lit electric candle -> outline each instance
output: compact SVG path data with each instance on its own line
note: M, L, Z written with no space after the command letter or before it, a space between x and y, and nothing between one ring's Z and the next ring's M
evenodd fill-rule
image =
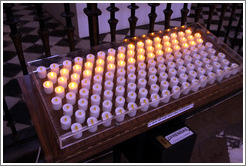
M183 73L179 75L179 81L182 85L182 83L187 81L188 77L185 73Z
M159 57L162 57L164 54L165 53L161 50L157 50L156 49L155 54L157 58Z
M149 68L148 72L148 76L152 75L156 75L157 71L158 70L154 67L150 67L152 68Z
M172 45L173 46L177 46L179 44L178 40L175 39L171 41Z
M135 56L135 51L131 50L128 50L127 53L127 57L130 58L131 58Z
M201 75L204 75L206 71L204 68L200 67L197 69L197 75L198 79Z
M170 37L166 35L165 36L164 35L162 39L163 43L169 41L170 39Z
M92 133L96 132L97 130L97 125L95 125L99 122L98 121L95 117L90 117L87 119L87 123L88 127L93 126L95 127L90 128L88 131Z
M74 105L76 102L76 94L73 92L68 92L66 95L66 99L67 103Z
M127 79L127 83L134 83L136 79L136 75L132 73L130 74L128 74Z
M49 81L51 81L54 85L57 81L57 74L54 72L49 72L47 75Z
M63 76L62 76L58 78L58 85L63 87L66 88L67 86L67 78Z
M37 68L37 72L40 79L46 78L47 72L45 67L44 66L40 66Z
M105 62L103 59L98 59L96 62L96 66L98 67L102 67L103 69Z
M145 70L146 66L146 64L144 63L139 63L138 66L137 70L139 71L140 70Z
M135 65L136 60L133 58L128 58L127 65Z
M84 110L80 110L80 109L76 111L75 114L75 121L78 123L84 123L86 115L85 116L85 111Z
M71 123L71 117L66 115L62 116L60 119L61 127L63 130L67 130L70 129Z
M155 67L156 63L156 61L154 60L149 60L147 66L148 70L149 69L153 67Z
M67 103L65 104L64 104L62 108L63 110L63 115L66 115L71 117L73 114L73 106L71 104Z
M147 49L148 46L152 46L153 42L151 39L147 39L146 41L145 39L145 46Z
M141 48L139 49L137 49L137 55L144 55L145 53L145 49Z
M160 98L161 97L157 94L151 94L150 101L151 99L152 104L149 104L153 107L157 107L159 105L159 101L158 101Z
M163 64L159 64L158 66L158 70L157 71L159 75L161 72L165 72L166 68L167 67Z
M181 37L179 41L181 43L179 44L187 43L187 39L185 37Z
M77 74L81 75L82 69L83 68L79 65L74 65L73 68L73 73L77 73Z
M125 98L121 96L117 96L119 97L116 97L115 103L115 107L124 107L125 102Z
M205 75L201 75L199 78L200 83L200 87L205 87L207 84L207 77Z
M146 98L141 98L140 101L140 105L143 107L139 109L142 109L140 110L144 112L148 110L149 106L148 102L149 104L149 100Z
M148 83L149 85L156 84L157 80L158 80L157 76L153 75L150 75L149 78Z
M125 116L124 112L125 113L126 112L124 108L120 107L118 107L115 109L115 113L116 117L115 118L117 122L122 122L124 120Z
M145 98L147 97L148 91L148 90L144 88L140 88L138 94L138 99Z
M103 75L103 67L96 67L95 70L95 74L98 75Z
M189 81L191 81L196 78L197 74L195 71L189 71L188 78Z
M93 65L95 61L95 56L93 54L89 54L86 56L87 62L91 62Z
M146 48L146 52L147 56L149 53L153 53L155 49L154 48L153 46L149 46Z
M80 98L88 99L89 97L89 90L85 88L83 88L79 90L79 94Z
M192 31L190 29L186 29L188 30L185 30L185 33L186 37L192 34Z
M107 80L106 82L105 80L104 86L104 90L113 90L113 85L115 84L111 81Z
M112 63L110 64L108 64L107 67L107 71L110 72L114 73L116 66ZM101 73L101 75L102 75L102 74Z
M173 46L172 45L169 41L165 42L164 42L163 46L164 44L164 48L169 47Z
M85 70L89 70L92 71L93 67L93 63L89 62L86 62L84 66L85 68Z
M103 99L106 100L110 100L111 101L113 97L113 93L112 90L105 90L103 94Z
M93 83L96 84L102 84L102 76L100 75L95 75L93 78Z
M53 110L60 110L62 107L62 99L60 97L56 96L57 97L53 97L51 100Z
M175 33L171 33L170 38L171 36L172 41L173 40L177 39L177 34Z
M173 51L171 47L166 47L164 50L165 55L167 56L167 55L172 53Z
M125 77L126 71L125 70L121 68L122 69L117 69L117 77Z
M74 59L74 63L75 65L79 65L82 66L83 64L83 58L79 57L75 57Z
M125 54L121 53L118 53L117 56L117 61L124 61L125 59Z
M71 76L71 82L76 82L78 85L80 82L80 75L76 73L73 73Z
M174 47L173 45L173 52L175 53L180 51L181 49L179 45L175 45Z
M168 103L170 99L170 91L166 89L167 90L163 90L162 93L162 98L163 98L161 102L166 103Z
M170 85L171 89L173 86L177 86L179 82L179 79L176 77L174 76L170 78Z
M182 93L182 94L187 95L189 92L190 90L189 86L190 88L190 83L186 82L183 82L181 87Z
M83 73L83 79L91 79L92 75L92 74L91 70L84 70Z
M75 82L71 82L68 84L69 92L72 92L77 93L78 91L78 84Z
M179 75L186 72L187 68L186 70L186 67L185 67L181 65L181 66L178 67L178 75Z
M180 91L180 87L178 86L173 86L172 89L172 95L173 93L172 97L175 99L178 99L181 93Z
M159 80L158 78L159 82L160 82L167 79L168 78L168 74L164 72L161 72L159 75Z
M136 91L136 87L137 87L135 83L129 83L127 86L127 93L131 92L135 92Z
M116 83L117 81L116 86L124 86L126 81L127 80L123 77L118 77Z
M155 47L156 52L158 50L162 50L163 46L160 44L156 44Z
M203 44L203 40L201 39L196 39L196 42L197 46L202 45Z
M65 94L65 92L64 87L60 86L57 86L55 89L55 95L61 98L62 100L64 98Z
M63 62L63 68L65 68L69 70L70 72L72 68L72 62L70 60L66 60L64 61Z
M146 58L147 61L152 60L154 60L155 56L156 55L152 53L148 53L147 56L147 60Z
M138 49L143 48L144 48L144 43L142 41L138 41L137 43L137 47Z
M69 70L65 68L64 68L60 70L60 76L63 76L67 78L68 80L69 78Z
M185 37L185 33L183 31L179 31L178 33L178 37L179 39L183 37Z
M138 84L137 85L138 89L143 88L145 88L147 84L147 83L146 79L140 78L142 79L138 79Z
M201 34L199 33L195 33L194 36L195 39L200 39L201 38Z
M51 71L57 73L55 74L59 74L59 65L55 63L52 63L50 66Z
M112 104L111 100L104 100L102 104L102 111L105 112L111 112L113 104Z
M138 64L145 61L145 56L143 55L138 55L137 58L137 62Z
M136 98L137 98L137 94L134 92L128 92L127 95L127 100L128 104L130 102L135 102Z
M144 70L139 70L138 73L138 79L142 79L140 78L144 79L145 79L145 78L147 74L148 73Z
M107 64L114 64L115 62L115 57L113 56L108 56L107 59Z
M126 64L125 61L121 60L117 62L117 68L120 69L120 68L124 69Z
M195 47L196 46L196 42L194 41L190 41L189 44L190 47L194 46Z
M84 98L82 98L78 100L78 108L85 111L88 109L88 100Z
M118 46L118 53L120 53L125 54L126 48L124 46L120 46L119 48Z
M81 82L81 87L84 88L85 88L89 90L90 88L91 83L90 79L82 79Z
M46 94L51 94L53 91L53 83L50 81L46 81L43 83L44 91Z
M183 43L181 46L182 50L187 49L189 49L189 45L187 43Z
M111 119L113 117L111 113L109 112L103 112L101 116L103 121L105 121L103 124L103 126L108 127L111 125L112 120L108 120Z
M152 84L150 87L150 94L155 93L157 94L160 88L157 84Z
M90 117L93 117L98 118L100 114L100 107L97 105L92 105L90 108Z
M154 40L154 45L157 45L161 43L161 38L159 37L155 37Z
M116 50L112 48L108 49L108 56L115 56Z
M100 105L100 103L101 97L98 95L97 94L93 94L91 97L91 105Z
M127 50L133 50L134 52L135 48L135 45L131 44L128 44L127 46Z
M136 103L132 102L129 102L127 106L129 112L130 110L131 112L127 114L131 117L132 117L136 116L137 110L135 110L137 107ZM133 112L133 110L134 110L134 111Z
M93 94L97 94L100 95L102 91L102 86L99 84L94 84L92 87L92 92Z

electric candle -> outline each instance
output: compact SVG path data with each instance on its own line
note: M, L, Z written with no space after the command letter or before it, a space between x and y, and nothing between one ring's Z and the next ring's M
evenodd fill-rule
M181 48L183 49L181 50L188 49L189 49L189 45L186 43L182 43Z
M73 114L73 106L71 104L67 103L65 104L64 104L62 108L63 110L63 115L66 115L71 117Z
M47 75L49 81L51 81L54 85L57 81L57 74L54 72L49 72Z
M183 43L187 43L187 39L185 37L181 37L179 41L182 46Z
M59 74L59 65L55 63L52 63L50 66L51 71L57 73L55 74Z
M97 105L92 105L90 108L90 117L93 117L98 118L100 114L100 107Z
M73 92L68 92L66 95L66 99L67 103L74 105L76 102L76 94Z
M175 53L180 51L181 49L179 45L174 45L173 48L173 52Z
M192 61L194 64L196 60L200 60L201 58L201 56L200 55L195 53L194 55L193 53L193 57Z
M65 88L67 87L67 78L63 76L62 76L58 78L58 86L61 86Z
M140 78L144 79L145 79L145 78L147 74L148 73L144 70L139 70L138 73L138 79L142 79Z
M196 78L197 74L195 71L189 71L188 78L189 81L191 81Z
M114 73L112 72L106 72L105 76L105 80L113 81L114 77Z
M157 64L156 62L157 66L161 64L164 64L165 60L163 57L158 57L157 60Z
M84 110L80 110L80 109L76 111L75 114L75 121L78 123L84 123L86 115L85 116L85 111Z
M93 54L89 54L86 56L87 62L91 62L93 65L95 61L95 56Z
M78 91L78 84L75 82L71 82L68 84L69 92L72 92L77 93Z
M177 34L175 33L171 33L170 37L171 37L172 40L175 40L177 38Z
M115 118L117 122L122 122L124 120L125 114L124 115L125 111L124 108L120 107L117 107L115 110L116 117Z
M160 88L157 84L152 84L150 87L150 94L155 93L157 94Z
M218 61L218 57L213 55L210 57L210 58L212 65L213 63Z
M216 72L219 68L220 70L221 64L217 62L213 62L215 63L212 63L213 67L213 71Z
M206 64L208 65L205 65L206 75L209 75L207 74L213 70L213 68L210 64Z
M120 46L119 48L118 46L118 53L120 53L125 54L126 48L124 46Z
M199 78L200 83L200 87L205 87L207 84L207 77L205 75L201 75Z
M82 125L79 123L74 123L73 125L72 123L71 129L72 133L75 132L76 132L82 129ZM82 131L80 132L79 132L76 134L72 136L76 139L77 139L81 137L82 137Z
M105 56L106 56L105 52L101 51L100 50L97 54L97 58L100 59L105 60Z
M149 60L148 63L147 68L149 69L155 67L156 63L156 61L154 60Z
M172 53L173 52L172 48L168 47L167 46L164 50L165 55L167 56L167 55Z
M90 85L91 83L90 79L82 79L81 82L81 87L84 88L88 89L89 90L90 89Z
M196 70L200 67L202 67L202 62L200 60L196 60L194 64L195 64L195 68Z
M108 56L107 59L107 64L114 64L115 60L115 57L113 56Z
M151 39L147 39L146 41L145 39L145 46L147 49L148 46L152 46L153 42Z
M153 75L150 75L149 78L148 83L149 85L156 84L157 80L158 80L157 76Z
M168 64L168 62L172 62L174 58L171 54L167 55L166 56L165 63Z
M198 51L198 50L195 46L191 46L190 49L191 55L193 55L197 53Z
M221 62L223 62L221 61L225 58L225 54L221 52L219 52L217 56L218 57L218 61Z
M71 120L70 116L65 115L60 118L61 128L64 130L68 130L70 128L71 124Z
M164 43L165 42L166 42L170 40L170 37L166 35L162 37L164 38L162 39Z
M188 30L185 30L185 35L188 36L192 34L192 31L190 29L186 29Z
M183 37L185 37L185 33L183 31L179 31L178 33L178 37L179 39Z
M177 46L179 44L178 40L175 39L171 41L172 45L173 46Z
M178 69L179 66L183 66L184 64L184 60L179 58L177 59L176 60L176 68Z
M71 82L76 82L78 85L80 82L80 75L76 73L73 73L71 76Z
M106 82L105 80L104 86L104 90L113 90L113 85L115 84L111 81L107 80Z
M43 83L44 91L46 94L51 94L53 91L53 83L50 81L46 81Z
M60 76L63 76L67 78L68 80L69 78L69 70L65 68L64 68L60 70Z
M130 102L130 104L129 102L127 106L128 110L129 111L136 109L137 107L136 103L132 102ZM136 115L137 111L137 110L133 111L127 115L131 116L129 117L134 117Z
M231 74L231 72L230 67L226 66L222 69L225 71L225 78L229 78Z
M96 62L96 66L98 67L102 67L103 69L105 62L103 59L98 59Z
M111 63L112 64L108 64L107 67L107 71L110 72L114 73L116 66L115 65ZM101 76L103 74L102 72Z
M64 61L63 62L63 68L65 68L69 70L70 72L72 67L72 62L70 60L66 60Z
M216 72L217 77L217 81L220 82L221 82L224 76L224 71L220 69L219 68Z
M215 73L211 72L210 72L206 75L208 75L208 82L209 84L213 84L216 78L215 75Z
M197 46L198 50L198 53L201 54L201 52L205 50L205 46L201 44ZM197 43L198 43L198 42L197 41Z
M132 65L129 65L127 68L127 73L130 74L134 74L136 69L136 67Z
M195 39L200 39L201 38L201 34L199 33L195 33L194 36Z
M100 105L100 103L101 97L98 95L97 94L93 94L91 97L91 105Z
M78 101L78 108L85 111L88 109L88 100L84 98L80 99Z
M60 86L57 86L55 89L55 95L61 98L62 100L64 98L65 94L65 92L64 87Z
M161 72L159 75L159 82L166 80L168 76L168 74L164 72Z
M137 87L135 83L129 83L127 86L127 93L131 92L135 92L136 88Z
M180 52L175 52L174 55L174 60L176 60L182 58L182 53Z
M93 63L89 62L86 62L84 66L85 66L85 70L89 70L92 71L93 69Z
M145 98L146 98L147 94L148 94L148 90L144 88L140 88L138 94L138 99Z
M206 58L208 55L208 53L204 51L201 51L200 54L202 58Z
M103 67L96 67L95 70L95 74L98 75L103 75Z
M212 57L210 56L215 55L216 51L215 49L211 48L209 48L207 52L208 52L209 57Z
M127 83L134 83L136 79L136 75L131 73L132 74L128 74L127 79Z
M148 76L152 75L156 75L157 71L157 69L153 67L152 67L150 68L149 68L148 72Z
M205 51L207 51L214 46L213 45L213 44L209 42L206 42L205 47Z
M223 68L229 65L230 62L226 59L223 59L221 62L221 64L222 68Z
M162 73L160 72L165 72L166 68L167 67L163 64L159 64L161 65L158 65L158 74Z
M102 82L102 76L100 75L95 75L93 78L93 83L96 84L100 84L101 86Z
M148 106L149 100L146 98L141 98L140 101L141 106L146 105L143 107L139 109L144 112L148 110L149 106L149 104Z
M234 63L232 63L231 66L230 66L233 71L232 70L232 75L235 75L238 71L238 69L236 69L240 66L238 64Z
M83 88L79 90L79 94L80 98L88 99L89 97L89 90L85 88Z
M179 81L179 79L178 78L174 76L175 77L171 77L170 80L170 86L171 88L178 85Z
M197 46L202 45L203 44L203 40L201 39L196 39L196 42ZM204 46L204 48L205 48L205 47Z
M168 90L163 90L162 93L162 99L163 97L162 102L164 103L168 103L170 99L170 91Z
M191 54L190 50L186 49L184 49L182 50L183 56L190 56Z
M176 66L174 62L168 62L167 65L167 70L174 69L175 69Z
M209 65L211 61L209 60L211 59L205 58L202 59L203 64L202 67L205 67L208 63Z
M188 77L185 73L183 73L179 75L179 81L182 85L182 83L187 81Z
M197 79L193 79L191 82L191 90L195 92L198 91L198 90L200 86L199 81Z
M131 50L128 50L127 53L127 57L130 58L131 58L135 56L135 51Z
M102 120L106 122L103 123L103 126L108 127L111 125L112 120L107 120L111 118L112 118L112 114L109 112L103 112L101 116L102 116Z
M83 73L83 79L89 79L90 81L92 74L91 70L84 70Z
M159 37L155 37L154 40L154 45L157 45L161 43L161 38Z
M73 73L77 73L77 74L81 75L81 74L82 70L81 72L82 68L80 65L74 65L73 68Z
M173 93L172 97L175 99L178 99L181 93L180 91L180 87L178 86L173 86L172 89L172 95Z
M56 96L57 97L53 97L51 100L53 110L60 110L62 106L62 99L60 97Z
M135 48L135 45L131 44L128 44L127 46L127 50L133 50L134 52Z
M168 70L168 77L169 79L175 76L176 76L177 72L177 70L176 70L172 68L173 69Z
M161 50L156 50L155 53L156 57L162 57L164 54L165 53Z
M117 80L116 83L117 81L116 86L124 86L126 81L127 80L123 77L117 77Z
M108 56L115 56L116 50L112 48L108 49Z
M119 62L118 60L117 68L120 69L120 68L124 69L126 64L125 61L121 60Z
M160 44L156 44L155 47L156 52L158 50L162 50L163 46Z
M138 89L143 88L145 88L147 83L146 79L141 78L139 79L138 80L138 84L137 85Z
M133 58L128 58L127 65L135 65L136 60Z
M138 66L138 71L141 70L145 70L146 66L146 64L144 63L139 63Z
M115 92L116 97L120 96L124 96L125 88L122 86L117 86Z
M117 69L117 77L125 77L126 71L125 70L121 68L122 69Z
M147 56L149 53L153 53L155 49L154 48L153 46L149 46L146 48L146 52Z
M191 63L190 63L186 65L187 73L190 71L193 71L195 69L195 65Z
M135 102L137 95L135 92L128 92L127 95L127 100L128 104L130 102Z
M40 66L37 68L37 72L40 79L46 78L47 72L45 67L44 66Z
M147 56L147 61L152 60L154 60L155 56L156 55L152 53L148 53Z
M145 56L141 54L142 55L138 55L137 58L137 62L138 64L145 61Z
M87 130L92 133L96 132L97 130L97 125L96 126L95 125L96 124L98 123L98 120L94 117L90 117L87 119L87 123L88 127L93 126L94 124L95 127L89 128L91 129Z
M150 106L155 107L157 107L159 103L159 101L156 101L160 99L160 96L157 94L151 94L150 100L152 100L150 101L154 103L150 104Z
M113 105L111 101L112 100L104 100L103 104L102 102L102 108L103 106L102 111L105 112L111 112L112 108L112 104Z
M182 93L182 94L187 95L189 93L190 89L189 86L190 88L190 84L187 82L183 82L181 87Z
M119 97L116 97L115 103L115 107L124 107L125 102L125 98L121 96L117 96Z
M121 53L118 53L117 56L117 61L124 61L125 59L125 54Z
M186 67L183 66L179 66L178 69L178 75L179 75L186 72L187 68L186 70Z
M204 68L199 67L197 70L197 75L198 79L201 75L204 75L206 71L205 70Z
M92 86L92 90L93 94L97 94L100 95L102 90L102 86L99 84L95 84Z
M189 42L194 40L194 37L191 35L187 36L188 43Z
M103 94L103 100L110 100L111 101L113 97L113 93L112 90L105 90Z
M138 49L143 48L144 48L144 43L142 41L138 41L137 43L137 47Z
M74 60L74 64L76 65L80 65L82 68L83 62L83 58L79 57L75 57Z

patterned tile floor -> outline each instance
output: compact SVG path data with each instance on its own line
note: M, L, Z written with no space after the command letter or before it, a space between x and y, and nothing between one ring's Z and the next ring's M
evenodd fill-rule
M16 79L22 75L22 73L13 43L9 36L10 29L7 25L3 25L3 91L11 114L16 123L17 131L31 126L30 117L25 103L23 100L20 88ZM43 57L44 50L40 39L37 32L38 28L38 22L33 20L36 13L34 6L27 4L16 4L13 8L13 14L20 19L20 23L18 24L18 28L22 33L22 45L26 62ZM63 54L69 52L69 48L66 34L62 25L47 13L44 13L48 16L47 25L50 35L51 54ZM229 39L226 43L230 46L233 39L242 9L242 5L238 5L232 25L232 30L229 35ZM219 38L223 41L230 17L231 9L231 3L227 8L221 31ZM215 9L210 29L214 33L216 32L221 9L221 4L218 4ZM81 49L89 47L89 37L80 39L75 37L75 44L76 49ZM203 4L201 17L198 21L206 27L209 8L208 4ZM124 29L116 32L116 40L122 40L129 37L129 29ZM142 35L148 33L148 25L138 26L136 30L136 36ZM110 42L110 33L100 34L100 43L106 43ZM187 22L193 22L196 4L193 3ZM242 26L241 24L240 32L234 49L237 50L241 41L243 36L242 30ZM180 18L172 19L170 23L171 27L180 26ZM155 31L164 30L164 22L157 22L155 25ZM4 125L4 135L10 134L10 129ZM4 12L3 16L3 20L6 20L6 16ZM6 124L5 120L3 124Z

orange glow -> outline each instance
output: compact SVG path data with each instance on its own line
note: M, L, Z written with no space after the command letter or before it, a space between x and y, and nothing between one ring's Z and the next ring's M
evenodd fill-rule
M129 57L128 62L135 63L135 59L134 58L130 58Z
M169 41L169 37L166 35L162 38L166 40L168 39Z
M203 40L201 39L197 39L198 44L199 43L203 43Z
M192 41L188 44L193 45L197 44L193 41Z
M177 29L177 27L173 28L176 29Z
M137 43L138 46L143 46L145 44L141 41L140 41L138 42Z
M195 35L193 35L197 38L200 38L201 36L201 34L199 33L195 33Z
M178 44L178 39L177 41L176 39L172 41L172 44Z
M109 68L114 68L114 64L109 64Z
M171 52L172 50L169 46L167 49L168 52Z
M129 48L133 49L134 48L136 47L132 44L129 44L128 47Z
M158 48L162 48L162 45L160 44L158 44L154 47Z
M85 75L91 75L93 73L89 70L84 70Z
M51 87L52 86L52 82L50 81L45 81L44 85L47 87Z
M54 76L55 78L56 73L52 72L49 72L49 77L53 78Z
M176 38L177 36L177 34L176 33L172 33L171 36L172 38Z
M137 39L137 37L134 37L134 39Z
M180 27L185 28L185 25L182 25L184 26L182 26Z
M187 47L190 46L186 43L183 44L184 47Z
M142 35L142 37L146 37L146 35Z
M120 58L124 58L125 57L123 53L119 53L118 56Z
M73 76L72 77L76 79L77 78L80 76L76 73L75 73L71 75Z
M184 31L188 34L191 34L192 33L190 29L188 29Z
M86 62L85 65L86 67L90 67L94 65L90 62Z
M152 35L154 35L153 31L151 34Z
M78 86L78 84L74 82L70 82L72 83L68 83L70 84L68 85L70 89L76 89Z
M79 70L80 68L81 70L81 66L79 65L74 65L75 68Z
M148 40L147 38L146 43L151 43L152 42L149 38Z
M180 46L177 45L173 48L177 49L180 49Z
M62 86L58 86L55 88L55 92L58 93L64 92L64 88Z
M125 61L122 61L122 60L118 62L119 66L124 66L125 65Z
M146 58L142 55L138 55L137 59L138 58L140 60L144 60Z
M125 39L124 42L125 40L125 42L129 40Z
M62 71L61 72L64 74L65 74L69 73L68 69L64 68L60 70Z
M101 72L99 71L103 71L103 68L101 67L96 67L96 71Z
M195 38L191 35L189 35L188 38L189 40L193 40Z

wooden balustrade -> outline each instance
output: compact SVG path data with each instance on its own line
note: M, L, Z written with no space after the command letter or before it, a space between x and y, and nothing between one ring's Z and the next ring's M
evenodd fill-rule
M190 10L186 7L188 7L188 3L184 3L183 8L181 10L181 16L182 14L181 19L181 26L184 25L185 25L185 23L187 20L187 15L189 11Z
M207 22L207 29L210 30L210 27L212 18L214 11L214 10L216 6L216 4L210 4L209 15Z
M167 6L165 10L163 10L165 18L165 29L169 29L170 27L170 19L173 12L173 10L171 8L171 3L167 3Z
M138 19L135 15L136 8L137 9L140 7L138 6L134 3L131 3L131 5L127 6L131 11L131 15L128 19L130 26L130 36L133 37L135 36L136 22L137 24Z
M198 3L195 9L195 20L193 21L198 22L199 22L199 19L201 14L202 8L201 7L201 3Z
M109 18L108 22L110 26L111 42L114 42L116 39L116 26L118 22L118 19L115 18L115 13L119 11L119 8L115 7L115 3L111 3L109 7L107 9L110 13L110 20Z
M148 4L151 8L151 12L148 14L149 18L149 31L148 32L150 33L154 31L154 26L157 15L156 12L156 7L160 5L160 3L148 3Z
M225 12L227 8L228 4L224 3L226 4L222 4L221 15L220 13L220 18L217 30L216 35L216 36L220 36L219 35L221 28L224 18Z
M232 23L235 15L235 12L237 5L235 2L232 7L231 13L229 21L228 26L224 40L224 43L226 43L230 32L231 30Z

